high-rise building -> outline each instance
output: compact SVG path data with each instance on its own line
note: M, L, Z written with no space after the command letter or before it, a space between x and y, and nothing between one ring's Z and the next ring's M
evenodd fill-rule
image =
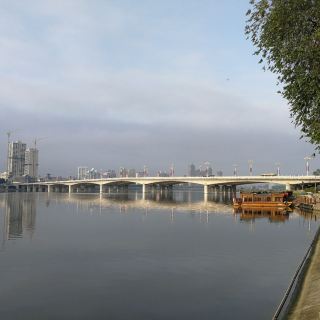
M14 142L10 142L8 146L7 165L7 169L8 177L19 177L24 175L25 159L26 144L21 142L22 141L18 141Z
M90 179L96 179L100 178L100 174L96 169L92 168L88 171L87 176L87 178Z
M189 173L188 171L189 176L196 176L196 169L194 164L193 163L189 166L189 171L188 169Z
M78 175L77 173L78 180L83 180L88 178L88 174L89 172L88 167L78 167Z
M39 155L38 149L34 148L27 148L25 152L25 161L24 174L34 179L36 179L38 176L38 153Z
M120 167L119 172L119 176L122 177L128 177L128 170L126 168L122 167Z

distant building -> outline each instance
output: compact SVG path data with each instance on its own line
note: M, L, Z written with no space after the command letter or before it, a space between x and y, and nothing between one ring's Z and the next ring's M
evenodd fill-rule
M77 170L78 172L77 176L78 180L83 180L88 178L88 171L89 173L88 167L80 166L82 167L78 167Z
M193 163L189 166L188 175L192 177L195 176L196 176L196 168L194 164Z
M38 149L34 148L27 148L25 152L25 160L24 171L24 175L26 175L33 179L36 179L38 176L38 153L39 155Z
M217 176L223 176L223 172L220 170L218 171L217 172Z
M123 178L126 177L128 177L128 170L126 168L122 167L121 167L119 171L119 176Z
M137 178L140 177L145 177L146 176L146 172L144 171L138 171L140 172L136 172L136 176Z
M128 177L136 177L136 170L134 169L130 169L128 173Z
M8 177L20 177L24 175L25 161L26 144L20 141L15 141L17 142L10 142L8 146L7 165L7 169Z
M161 171L158 171L157 175L159 176L157 177L169 177L170 176L169 173Z
M0 179L6 179L7 177L7 172L0 172Z
M90 179L96 179L100 178L100 174L96 169L92 168L87 172L87 178Z
M116 172L115 170L111 170L109 169L101 175L103 176L101 177L106 178L115 178L116 176Z

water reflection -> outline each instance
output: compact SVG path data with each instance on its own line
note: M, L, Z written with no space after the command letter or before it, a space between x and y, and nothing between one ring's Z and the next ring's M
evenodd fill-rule
M62 201L76 204L77 211L81 210L90 212L118 207L118 210L123 213L131 210L138 209L142 210L145 212L151 211L164 210L173 214L178 211L187 212L231 214L233 212L229 199L220 198L221 203L214 200L217 200L213 196L206 200L203 200L203 194L196 192L159 192L149 193L143 200L141 193L129 192L128 193L116 194L105 194L101 196L96 194L73 194L69 195L63 194L59 194L59 196L51 195L51 201Z
M244 221L245 222L250 221L250 222L255 220L256 219L267 219L272 223L277 223L282 222L282 223L288 220L289 218L289 214L293 211L291 210L280 209L274 208L234 208L234 213L240 217L240 221Z
M40 198L46 207L59 203L74 205L78 214L81 210L90 214L97 213L101 214L103 210L115 210L121 213L128 213L133 210L141 210L145 217L149 212L154 213L160 210L170 213L170 222L175 221L175 215L179 212L199 215L202 222L209 222L209 214L234 214L234 221L247 222L254 223L256 219L263 219L267 220L271 223L283 223L289 220L292 215L292 210L281 210L273 208L241 208L233 209L230 203L230 197L222 194L209 194L205 198L202 192L186 191L157 191L148 193L144 199L140 192L109 193L101 195L97 194L66 194L62 193L50 194L22 193L13 193L3 194L0 198L0 208L3 207L3 241L20 238L27 233L31 238L35 230L36 218L36 210L37 202ZM317 220L320 213L307 211L295 210L293 216L294 217L300 216L305 221Z
M186 319L235 319L235 314L242 319L269 319L281 298L318 225L317 214L301 212L234 212L232 206L220 196L217 203L210 194L206 200L201 192L175 192L149 192L143 200L141 193L97 194L25 193L0 194L0 212L6 250L1 250L1 265L2 279L0 291L0 318L18 320L49 319ZM27 238L34 232L38 235L31 241ZM6 241L23 237L17 241ZM274 224L292 220L288 223Z
M35 230L36 216L36 195L32 193L19 194L13 193L5 194L2 200L2 206L4 207L3 222L3 241L21 238L24 234L28 234L31 238Z

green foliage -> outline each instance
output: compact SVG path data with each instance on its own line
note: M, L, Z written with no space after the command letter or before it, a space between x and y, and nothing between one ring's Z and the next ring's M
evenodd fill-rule
M261 57L260 63L264 64L263 68L268 69L278 76L278 84L281 88L279 92L288 100L290 107L290 114L295 125L301 127L302 137L306 137L314 144L319 151L320 147L320 0L250 0L251 8L247 13L248 18L245 30L247 37L251 39L257 50L255 54Z
M320 176L320 169L318 169L314 171L313 174L313 175Z

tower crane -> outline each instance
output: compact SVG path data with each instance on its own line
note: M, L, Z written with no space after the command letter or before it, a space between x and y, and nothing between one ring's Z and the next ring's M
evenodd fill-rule
M9 150L10 138L12 134L13 133L17 131L18 130L10 130L6 132L7 138L7 167L6 169L7 173L7 177L9 177Z
M49 138L47 137L43 137L39 138L35 138L34 141L34 147L36 150L37 144L38 142Z

